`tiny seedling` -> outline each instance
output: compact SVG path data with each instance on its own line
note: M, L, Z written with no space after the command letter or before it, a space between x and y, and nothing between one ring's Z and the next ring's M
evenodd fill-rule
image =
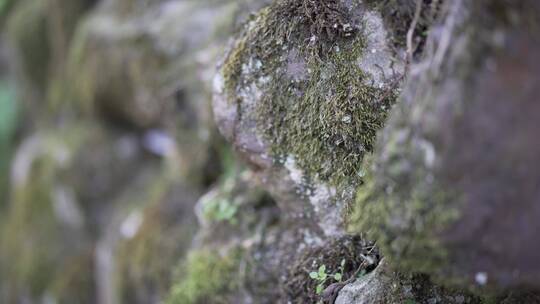
M227 222L231 224L236 224L236 220L235 216L236 216L238 210L238 206L236 203L226 199L217 199L206 202L203 206L203 212L206 218L210 219L217 222Z
M326 265L321 265L318 269L318 271L310 272L309 275L311 279L317 281L316 294L320 295L324 290L326 282L331 278L337 282L341 282L343 278L344 267L346 262L344 258L340 264L338 271L332 274L327 272Z

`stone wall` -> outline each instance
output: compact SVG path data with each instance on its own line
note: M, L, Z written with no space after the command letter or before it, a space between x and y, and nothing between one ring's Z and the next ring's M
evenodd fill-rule
M2 82L17 88L18 128L0 126L0 167L6 180L0 179L0 189L7 189L0 202L0 303L163 303L176 304L205 303L404 303L540 303L539 285L540 265L537 258L540 176L536 167L540 157L536 136L540 120L537 100L540 69L536 56L540 53L540 6L536 1L394 0L202 0L25 0L0 2Z

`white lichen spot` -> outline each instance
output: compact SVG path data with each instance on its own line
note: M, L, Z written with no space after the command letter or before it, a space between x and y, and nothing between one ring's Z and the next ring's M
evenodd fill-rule
M488 276L487 273L483 272L479 272L475 274L475 279L476 283L482 286L487 284L488 280Z
M71 228L76 229L81 229L84 225L84 218L83 213L78 204L76 200L75 193L71 189L61 186L57 186L52 194L53 196L53 208L55 215L62 223Z
M215 77L213 79L212 86L214 94L222 94L224 91L225 84L224 77L220 74L222 73L216 73Z
M150 130L144 134L143 139L143 145L145 149L154 154L162 157L174 155L176 151L176 142L172 136L163 131L159 130Z
M304 180L304 176L303 171L296 166L296 162L294 158L294 157L289 155L286 159L284 164L288 171L289 171L289 175L294 182L299 185L301 185L302 184Z
M421 140L419 143L419 147L422 151L424 155L424 163L427 168L431 168L433 167L435 163L436 155L435 149L432 143L426 140Z
M123 221L120 227L120 232L123 237L127 239L131 239L132 238L136 235L139 230L140 226L142 225L143 219L141 212L137 211L134 211Z

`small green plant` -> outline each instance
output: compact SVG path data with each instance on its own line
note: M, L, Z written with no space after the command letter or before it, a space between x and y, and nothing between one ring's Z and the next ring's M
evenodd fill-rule
M338 271L334 273L327 273L326 265L321 265L316 272L310 272L309 274L310 278L316 280L318 283L316 288L316 292L318 295L322 293L328 280L331 279L335 280L337 282L341 282L343 279L344 267L346 262L344 258L340 264Z
M203 205L203 212L206 218L210 219L216 222L228 222L231 224L235 224L236 220L235 216L238 210L238 205L234 202L227 199L214 199L216 200L211 200L207 202Z

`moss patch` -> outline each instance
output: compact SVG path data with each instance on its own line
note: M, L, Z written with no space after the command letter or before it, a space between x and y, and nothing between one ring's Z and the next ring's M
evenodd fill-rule
M195 220L190 214L195 199L188 195L180 185L159 180L145 193L150 192L149 197L145 198L144 204L149 205L144 211L142 222L135 236L121 243L117 255L119 263L120 285L123 302L136 303L146 303L158 299L163 299L170 288L173 270L171 265L175 265L185 254L197 227Z
M37 99L36 106L43 106L42 99L48 96L48 91L51 79L55 79L64 73L65 61L72 35L81 17L93 4L94 0L84 0L62 1L54 0L26 1L8 1L5 5L13 6L7 20L7 29L8 37L16 49L22 75L19 75L28 87L23 86L21 92L33 98ZM34 92L39 94L33 97ZM25 91L32 90L32 92Z
M233 291L238 287L239 253L234 250L224 255L205 249L190 252L186 260L177 271L178 282L172 288L167 304L188 304L207 303L212 304L229 303L226 296L229 293Z
M419 160L417 166L409 167L405 163L394 157L385 160L384 165L377 163L378 168L382 165L384 169L373 170L371 157L365 161L365 168L371 168L365 178L365 183L357 189L356 203L352 207L347 219L349 231L356 233L365 233L371 240L376 240L382 251L391 263L409 271L422 272L440 268L448 262L448 255L444 247L440 242L439 233L458 217L457 210L450 208L446 202L457 198L449 191L443 189L427 178L426 168L422 166L423 160ZM397 155L406 151L409 147L391 141L386 146L385 154ZM391 180L381 177L386 175L383 170L395 178ZM408 188L411 183L416 183L416 187ZM413 189L410 193L407 189Z
M0 255L3 270L10 279L10 286L13 291L28 287L30 294L37 296L46 288L50 277L54 277L56 270L55 265L60 254L61 247L57 236L61 228L55 220L50 196L53 185L54 175L54 168L49 161L43 160L34 164L32 183L18 190L13 193L14 198L2 227L2 251Z
M96 296L94 270L94 250L87 250L89 251L80 255L66 260L61 270L61 274L56 277L51 285L50 290L53 295L59 304L82 303L96 303Z
M154 125L162 107L159 92L163 85L161 77L155 77L165 63L165 58L152 49L152 43L149 38L140 33L133 35L126 34L120 30L115 34L119 36L112 47L106 36L94 29L96 20L90 19L79 27L70 50L67 71L68 77L72 79L73 87L64 87L59 83L60 87L55 88L56 100L78 100L80 109L93 110L112 121L122 124L146 127ZM108 66L104 72L102 66Z
M388 112L397 97L386 90L366 85L368 78L356 63L365 48L364 36L354 27L344 9L336 5L336 9L331 13L322 8L322 2L309 0L310 6L306 7L299 1L275 1L277 2L262 11L248 26L229 55L223 68L225 86L231 102L242 103L242 92L255 83L264 93L257 105L258 128L271 144L271 151L277 161L284 161L287 156L292 154L300 167L305 170L308 176L337 185L353 185L361 183L361 162L365 154L372 151L376 133L384 124Z
M10 194L10 204L6 210L5 219L1 224L0 243L1 250L0 255L0 276L1 284L6 287L7 298L25 294L36 299L40 297L60 280L66 280L60 285L67 286L73 284L84 287L79 290L83 293L92 293L93 283L85 286L85 279L89 277L89 273L80 274L83 278L76 283L66 277L70 275L69 266L72 262L88 252L89 248L85 234L81 227L76 227L62 222L55 211L56 193L62 185L63 170L70 152L68 148L58 141L58 138L43 136L41 146L36 148L38 153L30 162L30 166L25 174L28 180L17 179L13 185ZM62 303L64 288L59 288L58 293L53 295ZM18 153L29 153L29 151L23 151Z

